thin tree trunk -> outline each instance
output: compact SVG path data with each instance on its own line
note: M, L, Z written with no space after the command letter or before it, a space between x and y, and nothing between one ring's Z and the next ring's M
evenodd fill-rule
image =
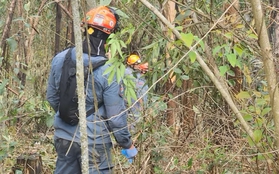
M273 17L275 18L271 19L275 21L273 21L274 31L271 32L274 32L274 38L273 42L274 46L274 50L273 50L276 57L278 58L279 56L279 23L278 25L279 21L279 1L277 0L276 0L274 4L275 6L274 15Z
M61 26L62 14L60 5L57 2L56 5L56 26L55 41L55 54L59 52L60 48L60 44Z
M28 39L25 44L26 51L25 62L24 61L25 65L24 69L25 71L22 75L21 80L21 82L24 86L25 84L26 78L26 74L25 72L27 72L29 63L31 62L33 55L32 46L33 40L35 36L36 32L38 35L38 30L37 32L36 27L38 23L40 18L38 17L36 18L31 18L30 23L30 27L31 25L32 29L28 36ZM37 15L38 16L40 16L41 13L45 3L47 2L47 0L43 0L38 10Z
M278 76L279 74L279 1L275 0L275 2L271 0L270 0L270 4L272 4L275 8L276 9L272 10L271 17L271 23L269 29L269 38L270 40L273 44L273 54L275 57L275 70L277 74L277 80L279 80Z
M66 37L68 38L65 44L66 47L75 45L75 42L73 29L73 25L72 20L71 22L68 26L67 29L67 33ZM67 9L68 7L68 10L71 14L71 3L69 3Z
M5 26L4 28L0 42L0 48L3 48L6 43L6 40L9 34L10 28L11 28L11 24L15 8L17 0L13 0L11 3L9 8L7 9L9 10L7 19L6 20Z
M23 86L25 86L26 80L26 72L25 74L27 68L25 64L26 50L25 41L26 36L24 32L24 22L22 21L18 21L18 37L19 35L18 44L18 55L20 56L17 56L19 62L24 62L24 64L19 64L19 69L23 69L24 71L19 71L17 75L18 79L20 79L22 87ZM18 16L24 16L23 8L23 4L22 0L18 0L17 2L18 12Z
M87 132L86 111L85 106L84 85L84 70L82 52L82 34L80 28L80 24L81 22L79 12L79 5L78 0L72 0L71 3L73 15L73 21L75 38L76 48L76 58L77 88L78 95L79 121L81 142L81 146L82 172L83 174L87 174L89 173L88 152L88 143Z
M268 83L268 87L270 98L272 110L272 113L275 125L274 135L276 143L276 147L279 148L279 98L279 94L277 81L275 67L274 61L275 59L273 56L271 46L269 40L267 29L265 24L263 11L262 7L261 2L260 0L251 0L252 9L255 21L256 29L256 30L258 34L258 42L260 46L261 50L261 54L264 65L265 75L266 73L266 78Z
M175 122L177 121L177 112L174 111L176 111L178 106L177 105L175 101L171 100L167 103L168 108L167 111L167 125L170 126L175 126ZM163 5L162 3L163 14L171 24L174 20L176 15L175 4L174 2L167 0ZM172 77L171 78L172 74L171 72L169 79L170 78L166 83L166 87L165 91L174 95L175 92L173 87L176 79L174 78L176 77ZM171 62L171 58L168 51L171 50L172 44L168 43L165 50L166 52L166 58L167 58L166 62L166 66L170 66ZM173 40L175 38L173 33L169 33L167 29L166 29L164 25L162 25L162 29L164 32L164 34Z

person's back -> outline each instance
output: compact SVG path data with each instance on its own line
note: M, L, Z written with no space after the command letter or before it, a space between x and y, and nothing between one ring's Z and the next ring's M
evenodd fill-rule
M94 107L94 91L96 94L98 103L102 103L98 110L93 114L87 115L87 126L88 142L90 174L99 173L111 173L113 167L111 155L111 149L112 145L110 137L110 132L112 132L117 142L123 149L124 155L131 160L137 153L137 149L133 146L130 134L127 128L127 114L124 109L126 109L121 89L123 89L122 84L118 84L115 77L113 81L109 84L107 79L108 79L109 74L104 74L104 72L110 65L104 65L89 73L88 82L85 89L86 95L86 109L87 111ZM79 125L75 125L73 126L63 121L59 116L59 86L63 63L68 50L65 50L53 57L51 69L49 76L47 92L47 98L50 104L56 112L54 120L54 126L55 130L54 134L55 146L58 156L56 163L56 167L55 174L64 174L81 173L81 154ZM87 31L89 35L90 46L89 49L87 39L84 40L83 45L83 55L84 65L86 66L90 63L94 64L106 59L104 46L106 39L113 30L109 31L110 28L105 28L105 31L101 30L101 27L88 25L89 27ZM95 19L102 16L109 19L107 22L116 23L115 14L108 7L101 7L87 12L87 23L89 24L94 23ZM75 62L76 48L72 49L71 59ZM94 89L93 86L93 78L94 80Z
M111 142L108 130L103 128L107 126L103 122L93 123L95 121L100 121L101 118L107 115L110 117L116 113L119 113L125 110L124 102L123 101L119 94L115 95L111 91L105 90L107 91L102 90L109 87L112 88L118 88L119 84L115 81L109 86L107 81L108 75L103 75L103 73L109 65L104 65L93 71L95 72L89 74L88 81L88 86L86 90L86 111L94 107L93 89L92 82L92 75L95 83L95 90L97 98L100 103L101 103L103 99L105 103L99 108L98 113L100 116L97 117L93 114L87 117L88 125L88 134L91 138L88 139L90 144L99 144ZM57 137L61 137L68 140L72 140L76 131L75 140L75 141L79 141L79 131L76 132L77 126L72 126L66 123L59 117L58 111L55 116L54 127L56 128L55 135ZM55 56L52 62L52 72L53 76L49 78L54 80L55 87L55 91L58 92L59 85L62 67L65 55L68 50L66 50ZM58 100L52 101L53 96L49 96L54 93L49 86L48 93L50 103L53 107L57 111L59 105ZM114 107L122 109L115 111L106 110L105 105L108 105L107 103L108 101L112 102L110 105L115 105ZM91 63L97 63L102 60L107 59L101 56L91 57ZM84 64L87 65L89 64L88 54L83 53ZM75 63L75 47L72 51L72 58ZM102 97L104 96L109 96L108 99Z

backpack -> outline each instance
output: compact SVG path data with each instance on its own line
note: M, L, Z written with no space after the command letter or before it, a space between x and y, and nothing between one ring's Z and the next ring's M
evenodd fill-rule
M78 124L79 120L78 109L78 98L76 88L77 88L76 77L76 64L71 58L71 52L73 48L70 48L65 57L65 59L63 63L62 72L59 86L60 92L60 97L59 114L61 119L65 122L73 126ZM84 82L86 85L89 71L89 66L85 66L84 69ZM104 60L96 64L93 64L93 70L95 70L99 67L105 64L107 60ZM87 117L88 116L95 112L95 107L93 106L90 110L86 112ZM98 108L102 107L102 103L98 103Z

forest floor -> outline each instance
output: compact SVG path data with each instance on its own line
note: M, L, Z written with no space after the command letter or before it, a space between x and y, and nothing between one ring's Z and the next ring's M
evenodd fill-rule
M240 131L226 127L230 124L224 124L217 126L209 121L202 125L194 127L191 131L187 130L180 130L178 134L174 134L174 131L163 124L156 121L152 122L147 120L138 133L133 136L135 144L140 152L131 166L124 157L120 153L120 148L116 145L113 149L115 166L114 171L116 173L135 174L139 173L144 174L208 174L255 173L259 174L274 173L263 158L259 156L255 148L249 146L245 138L241 137ZM22 155L39 154L42 160L43 174L49 174L53 173L55 167L56 155L53 143L53 127L48 128L34 120L21 125L8 127L8 133L1 147L1 153L5 154L0 165L0 173L5 174L12 173L12 169L16 166L17 158Z

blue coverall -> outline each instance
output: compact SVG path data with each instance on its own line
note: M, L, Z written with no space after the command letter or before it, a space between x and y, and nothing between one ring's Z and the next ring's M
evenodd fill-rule
M137 97L137 99L141 98L141 102L137 102L129 111L130 112L129 116L130 124L131 124L130 129L134 131L135 128L134 127L136 123L140 120L140 116L142 115L143 110L146 106L148 98L148 96L149 95L145 94L148 89L148 84L147 86L146 81L141 73L134 70L130 67L127 67L125 70L125 75L128 76L134 76L135 90ZM132 105L135 101L136 100L132 100Z
M132 143L131 136L127 127L127 113L122 111L126 110L123 94L123 88L122 83L117 83L115 76L112 83L108 84L108 78L109 74L104 75L104 71L111 65L106 64L94 70L95 71L88 77L88 87L86 90L86 109L88 110L94 107L93 91L92 86L92 77L94 74L94 84L98 102L102 101L103 105L98 110L98 114L106 119L108 119L107 124L104 122L93 122L96 121L100 121L100 117L93 114L87 117L87 130L88 138L90 174L105 173L110 173L113 166L110 151L111 151L112 143L110 136L110 132L112 132L117 142L122 148L127 149L131 147ZM66 54L68 50L64 50L55 56L52 61L48 82L47 91L47 100L55 111L54 122L54 129L55 127L54 137L55 147L58 155L56 165L55 174L81 174L81 159L80 138L79 125L72 126L64 122L60 119L58 110L59 106L59 86L63 63ZM91 56L91 62L96 63L106 58L100 56L94 57ZM88 54L83 54L84 65L88 65L89 61L89 58ZM75 62L76 49L73 47L71 57ZM68 154L65 154L70 146L71 148ZM69 144L73 141L72 145Z

